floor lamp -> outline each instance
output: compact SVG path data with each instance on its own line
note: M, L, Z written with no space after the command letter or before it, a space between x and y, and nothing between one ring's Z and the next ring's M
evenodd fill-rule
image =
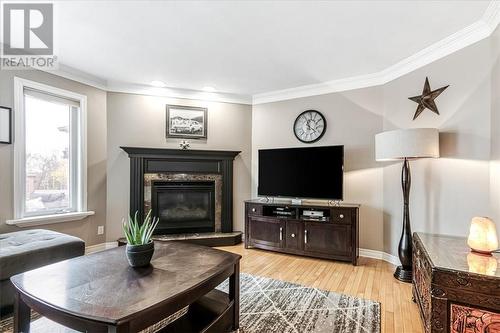
M376 135L375 139L376 161L403 160L402 174L401 176L403 195L403 222L401 238L399 243L398 252L401 265L397 267L394 277L403 282L412 282L412 236L409 213L409 198L411 182L411 177L409 164L409 160L420 158L435 158L439 157L439 133L437 129L427 128L416 128L412 129L405 129L383 132Z

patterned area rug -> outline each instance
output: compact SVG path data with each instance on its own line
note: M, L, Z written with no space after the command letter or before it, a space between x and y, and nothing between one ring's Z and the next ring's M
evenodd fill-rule
M240 300L240 333L263 333L267 332L294 333L310 332L315 333L380 333L380 303L355 297L272 279L242 273L240 277L241 281ZM227 292L227 282L217 288Z
M303 286L278 280L242 273L240 277L240 333L303 333L307 332L316 333L380 333L380 303L355 297ZM0 321L0 332L12 333L12 318ZM47 324L47 320L43 318L32 322L32 328L44 331L43 327ZM62 327L55 327L52 322L49 329L51 333L60 332L76 332ZM227 292L229 282L226 281L217 288ZM146 330L146 332L155 332L162 328L156 325ZM31 319L37 319L38 315L34 314Z

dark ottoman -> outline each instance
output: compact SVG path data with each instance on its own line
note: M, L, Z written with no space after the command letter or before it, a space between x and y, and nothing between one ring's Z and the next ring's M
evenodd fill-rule
M14 301L14 288L9 280L11 276L50 264L75 257L83 255L85 251L85 243L79 238L48 230L35 229L31 230L0 234L0 317L4 317L12 313Z

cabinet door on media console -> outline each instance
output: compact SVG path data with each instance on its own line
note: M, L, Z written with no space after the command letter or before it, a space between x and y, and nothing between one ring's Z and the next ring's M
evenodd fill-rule
M351 226L349 225L336 224L320 222L304 222L304 249L306 252L322 254L336 254L338 255L349 256L351 252Z
M284 240L285 232L285 222L281 220L274 218L267 218L263 217L249 216L248 221L248 228L250 245L255 246L266 248L282 248L285 244Z

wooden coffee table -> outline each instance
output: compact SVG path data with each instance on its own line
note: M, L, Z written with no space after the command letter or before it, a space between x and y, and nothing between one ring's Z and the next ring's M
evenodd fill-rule
M30 308L51 320L74 330L88 332L137 332L153 325L189 305L189 309L186 314L164 328L161 332L226 332L239 329L239 263L241 256L231 253L198 245L176 242L159 243L155 244L155 253L151 265L145 268L135 269L128 266L124 246L64 261L20 274L10 278L17 291L15 310L15 332L29 332L30 322ZM229 293L214 289L229 277Z

